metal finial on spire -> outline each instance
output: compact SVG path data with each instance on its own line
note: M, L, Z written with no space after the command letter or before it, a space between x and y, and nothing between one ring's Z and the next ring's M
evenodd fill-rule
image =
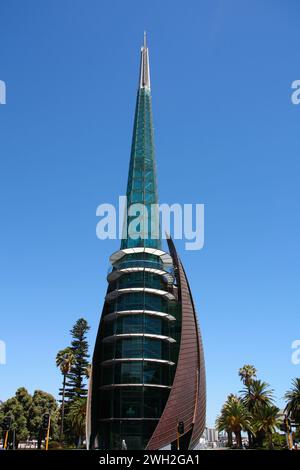
M140 73L139 88L146 88L150 91L150 77L149 58L149 54L147 46L147 42L146 31L144 31L144 43L142 48L141 49L141 58Z

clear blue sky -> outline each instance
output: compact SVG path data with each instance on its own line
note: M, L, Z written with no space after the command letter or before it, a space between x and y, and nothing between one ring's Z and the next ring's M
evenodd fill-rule
M104 202L116 203L119 195L125 193L138 73L139 53L144 29L148 30L160 202L205 203L205 248L197 252L186 252L181 241L178 246L190 280L202 326L207 368L208 424L212 424L227 394L241 389L237 369L245 363L254 363L261 377L273 386L279 403L292 378L300 375L300 367L291 364L291 342L300 337L299 312L300 238L299 205L300 106L291 105L291 81L300 79L299 56L299 5L297 1L216 1L165 1L27 0L2 0L0 7L0 79L7 83L7 104L0 107L0 287L1 339L7 343L7 366L0 366L0 399L6 399L20 386L26 386L30 392L37 388L56 394L62 380L55 366L55 353L69 343L68 330L81 315L91 324L90 340L92 349L104 298L109 254L118 249L119 241L101 241L96 238L96 206Z

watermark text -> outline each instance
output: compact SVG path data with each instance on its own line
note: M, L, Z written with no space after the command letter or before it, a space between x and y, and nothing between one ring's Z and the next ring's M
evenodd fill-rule
M0 105L5 105L6 103L6 83L2 80L0 80Z
M0 365L5 365L6 363L6 343L4 341L0 340Z
M291 85L291 88L294 90L291 95L291 100L294 105L299 105L300 103L300 80L294 80Z
M291 357L291 361L293 365L299 365L300 363L300 339L297 339L292 342L291 347L293 350L292 356Z
M96 227L96 234L99 239L130 239L134 240L143 239L149 239L153 240L161 238L166 240L170 236L175 239L185 240L185 246L186 250L199 250L203 248L204 244L204 204L182 204L175 203L171 205L167 204L149 204L133 203L127 206L127 196L120 196L117 210L113 204L101 204L97 207L96 214L100 219Z

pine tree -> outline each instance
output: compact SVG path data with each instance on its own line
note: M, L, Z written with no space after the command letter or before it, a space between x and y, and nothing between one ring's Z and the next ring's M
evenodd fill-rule
M89 356L88 351L88 343L86 339L86 334L90 328L86 320L82 318L80 318L73 327L70 332L73 339L71 343L71 349L73 356L73 363L70 371L67 375L66 388L66 397L71 401L77 398L81 398L86 397L87 393L86 382L86 371L89 364L88 360Z

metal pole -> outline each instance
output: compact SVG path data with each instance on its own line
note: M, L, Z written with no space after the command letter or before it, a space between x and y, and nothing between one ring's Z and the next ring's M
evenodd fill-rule
M8 436L9 431L6 431L4 443L4 448L5 450L7 446Z
M51 418L49 413L48 427L47 430L46 441L45 450L48 450L49 438L50 430L50 426Z

